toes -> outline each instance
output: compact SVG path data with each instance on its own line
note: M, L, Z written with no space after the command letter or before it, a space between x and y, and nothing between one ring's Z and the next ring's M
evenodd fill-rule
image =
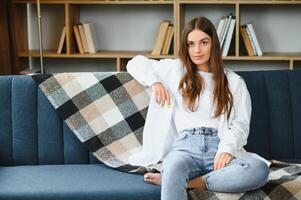
M144 176L144 181L151 184L160 185L161 181L161 175L158 173L146 173Z
M152 173L146 173L144 176L144 180L148 180L152 177L151 174Z

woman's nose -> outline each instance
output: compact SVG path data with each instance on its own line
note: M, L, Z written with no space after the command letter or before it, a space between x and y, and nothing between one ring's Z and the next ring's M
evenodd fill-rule
M197 52L201 52L201 47L199 45L195 45L194 50L194 52L199 53Z

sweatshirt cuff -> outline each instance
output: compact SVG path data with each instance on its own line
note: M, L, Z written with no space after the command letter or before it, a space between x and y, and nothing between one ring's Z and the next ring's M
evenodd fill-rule
M234 148L228 145L222 145L221 147L220 145L217 151L217 155L219 153L224 153L222 152L227 153L228 153L232 155L233 157L235 152Z
M151 87L154 83L159 82L161 82L162 84L162 82L158 76L154 73L152 73L147 76L147 80L145 81L148 86Z

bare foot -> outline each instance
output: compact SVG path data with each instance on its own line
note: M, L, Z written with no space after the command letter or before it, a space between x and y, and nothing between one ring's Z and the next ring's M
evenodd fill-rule
M161 174L159 173L146 173L144 176L144 181L151 184L157 185L161 185Z

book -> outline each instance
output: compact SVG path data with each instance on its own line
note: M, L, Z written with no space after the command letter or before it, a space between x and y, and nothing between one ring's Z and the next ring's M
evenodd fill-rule
M217 32L217 33L219 40L220 45L221 45L222 33L224 25L226 22L227 18L228 17L225 16L221 17L221 18L218 25Z
M66 39L66 27L64 26L61 34L59 43L57 51L58 54L61 54L63 49L64 44Z
M84 53L89 53L89 49L87 41L85 34L84 29L82 24L79 24L78 27L81 39L83 45Z
M87 42L89 50L89 53L95 53L99 50L97 37L95 25L94 23L83 23L83 26Z
M84 54L84 51L82 41L80 35L79 30L77 25L75 25L74 24L73 29L75 36L77 46L80 53L80 54Z
M163 55L165 55L169 54L169 51L171 47L172 39L173 41L174 31L174 27L173 25L169 25L166 36L163 47L162 52Z
M161 55L166 34L168 30L169 25L169 21L165 21L167 20L163 21L160 24L159 30L157 36L156 42L151 54L154 55Z
M245 31L246 30L248 37L251 43L252 48L254 52L254 54L256 57L257 53L254 42L251 35L250 31L246 25Z
M226 35L228 31L231 21L231 20L233 16L232 14L231 14L227 16L224 24L223 25L223 26L221 34L221 40L220 45L222 49L225 39Z
M257 56L262 56L263 54L260 46L256 35L252 24L250 22L248 25L247 23L247 28L250 32L251 37L254 43L255 48L257 53Z
M255 56L255 52L253 50L251 42L249 37L247 33L246 27L247 26L243 25L239 27L240 31L240 34L241 32L243 42L249 56Z
M235 25L235 20L236 22L235 18L231 17L233 18L231 19L229 27L225 37L225 41L224 45L222 49L222 57L223 57L227 56L230 46L232 39L233 34Z

